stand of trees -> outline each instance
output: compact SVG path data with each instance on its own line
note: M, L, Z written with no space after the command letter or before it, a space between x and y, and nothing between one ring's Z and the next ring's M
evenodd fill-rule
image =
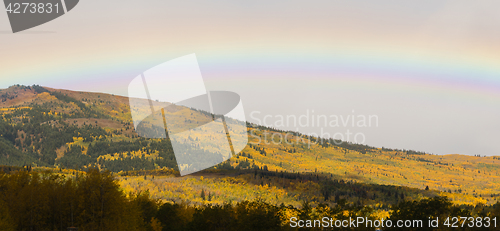
M102 173L96 170L91 170L86 174L69 177L52 173L41 173L24 171L8 174L0 173L0 230L65 230L69 227L78 227L82 230L139 230L145 226L140 213L141 209L137 202L141 200L141 195L126 197L121 191L117 183L109 172Z

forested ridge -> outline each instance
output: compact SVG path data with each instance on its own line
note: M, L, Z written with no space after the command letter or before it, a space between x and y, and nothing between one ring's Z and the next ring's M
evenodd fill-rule
M147 139L139 137L135 131L131 118L128 98L106 94L68 91L36 86L25 86L17 85L0 91L0 164L7 165L24 166L28 165L77 169L97 168L115 172L137 170L151 170L163 168L178 169L170 141L166 139ZM429 187L434 190L454 194L459 193L462 198L469 197L464 203L495 203L500 190L500 157L492 157L451 155L439 156L417 151L374 147L309 136L295 132L282 131L249 123L249 145L239 154L215 167L217 169L259 169L282 172L305 173L310 172L336 175L341 179L375 184L407 186L422 189ZM290 141L285 142L275 139L288 133ZM192 116L187 115L183 120L190 121ZM195 147L186 153L200 151ZM194 162L203 160L194 157Z
M0 191L4 203L10 203L10 197L29 195L30 190L38 190L35 186L47 184L54 190L47 193L50 203L32 207L26 205L24 213L33 213L32 209L52 209L47 212L54 213L59 207L51 207L56 196L49 193L60 193L66 186L85 193L101 193L100 189L84 190L79 186L90 176L106 178L113 189L119 191L121 206L135 206L137 198L155 204L148 214L159 214L166 210L181 223L178 230L193 230L197 227L213 227L212 230L231 230L229 226L244 230L242 217L255 220L255 216L275 216L279 225L269 223L270 231L288 228L283 214L307 214L312 217L317 216L319 209L336 218L340 214L362 214L382 218L392 216L395 206L408 206L412 203L427 203L433 198L447 198L429 202L440 203L448 209L446 213L459 210L475 216L495 213L500 195L500 157L452 155L438 156L419 151L381 148L304 135L296 132L283 131L248 123L249 143L241 153L207 170L185 177L179 177L179 170L169 139L142 139L136 133L131 119L128 98L106 94L68 91L36 86L22 86L18 85L0 91L0 170L4 186ZM172 223L165 217L148 215L148 218L129 218L130 227L145 227L149 230L163 226L163 230ZM58 217L44 217L35 230L62 230L69 225L66 207ZM32 226L24 226L26 217L19 221L12 201L8 211L13 230L31 230ZM104 225L119 221L114 218L91 227L83 225L88 209L78 210L73 210L81 212L78 225L86 230L114 229ZM214 217L225 215L229 218L216 223ZM277 140L288 133L289 142ZM19 179L23 185L16 185L12 179ZM311 208L309 212L301 212L305 208ZM131 213L122 216L138 216ZM253 208L262 208L266 213ZM186 121L193 119L187 115ZM193 147L192 152L200 151Z

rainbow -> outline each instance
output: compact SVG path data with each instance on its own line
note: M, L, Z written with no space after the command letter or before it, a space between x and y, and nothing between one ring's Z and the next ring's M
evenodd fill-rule
M381 48L377 50L371 49L364 50L356 49L314 46L309 49L303 46L289 47L277 49L269 46L269 49L248 49L202 50L197 54L203 75L213 81L231 81L247 78L258 80L268 79L283 80L291 79L309 81L317 84L318 89L331 86L330 81L354 88L362 88L418 94L451 95L462 98L476 99L496 104L500 102L500 60L494 56L483 54L472 56L449 53L445 55L438 53L424 52L398 51ZM132 51L125 55L108 53L93 59L90 54L64 59L60 57L48 58L45 62L29 68L13 65L1 72L9 79L0 81L0 86L5 87L17 80L22 84L38 84L53 87L85 91L101 91L126 96L126 86L130 80L142 71L160 63L185 54L182 50L163 53L164 48L158 51L142 52Z

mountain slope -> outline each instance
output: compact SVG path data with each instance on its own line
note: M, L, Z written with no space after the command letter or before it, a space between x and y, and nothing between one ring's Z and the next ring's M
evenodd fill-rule
M96 167L113 171L170 168L178 170L170 142L164 139L147 139L138 137L134 129L127 98L108 94L69 91L35 86L14 86L0 91L0 113L2 120L0 127L0 165L17 165L32 164L42 166L55 166L81 169ZM362 145L346 143L337 144L331 140L325 140L296 133L289 133L255 125L250 125L249 130L250 144L238 155L214 168L219 169L260 169L270 171L314 174L333 177L339 179L374 184L406 186L423 189L427 186L431 189L484 198L489 201L495 200L500 193L500 157L480 157L457 155L437 156L414 151L382 149ZM207 116L202 114L193 116Z

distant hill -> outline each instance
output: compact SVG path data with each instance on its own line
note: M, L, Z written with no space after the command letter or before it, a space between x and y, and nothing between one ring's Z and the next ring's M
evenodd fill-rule
M23 86L17 85L0 91L0 165L23 166L27 165L81 169L96 167L113 171L151 170L165 168L178 169L169 140L140 138L135 131L131 116L127 97L99 93L79 92L36 86ZM380 148L343 142L339 144L333 141L310 137L297 133L291 133L284 138L288 132L276 130L249 123L249 134L250 144L237 156L215 167L211 171L219 171L237 169L309 174L341 180L380 185L406 186L421 189L428 188L446 193L466 195L491 204L500 194L500 157L482 157L458 155L433 155L415 151Z

